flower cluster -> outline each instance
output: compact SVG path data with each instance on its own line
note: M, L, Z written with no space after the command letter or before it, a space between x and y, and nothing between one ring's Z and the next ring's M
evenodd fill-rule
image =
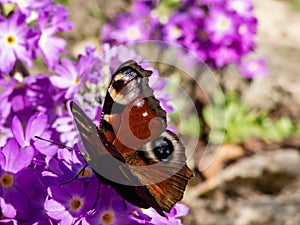
M99 123L99 118L101 114L101 104L103 100L106 81L111 75L116 66L129 59L140 61L140 56L133 51L124 48L111 54L112 50L107 44L103 46L104 57L100 58L94 49L86 48L86 55L80 55L76 61L65 58L58 59L66 43L63 39L55 36L58 31L68 31L71 27L71 23L67 21L68 12L64 6L48 1L21 1L12 1L2 1L4 9L10 5L14 9L5 16L0 16L0 43L2 48L0 53L1 71L0 83L1 83L0 99L2 103L0 110L0 224L85 224L160 224L168 220L172 224L181 224L177 217L187 214L186 208L178 204L165 219L153 211L145 211L127 202L116 193L113 188L101 182L90 167L85 168L86 164L79 152L81 148L77 143L77 133L70 113L68 101L75 98L94 121ZM49 69L53 70L52 75L46 74L40 74L30 75L23 65L30 66L38 53L43 56ZM167 83L158 79L159 73L155 70L151 85L160 98L164 98L164 106L167 111L173 110L168 104L169 97L162 90ZM23 70L15 70L16 65L23 66ZM15 77L16 73L20 73L24 76ZM51 140L54 144L40 139ZM146 64L142 66L151 67Z
M136 0L133 4L131 12L121 13L112 21L104 26L101 31L101 37L103 42L107 42L113 44L123 44L136 41L147 40L162 40L168 42L176 43L186 48L195 52L200 58L203 61L213 68L221 69L230 64L240 65L244 57L255 49L255 37L257 30L257 20L254 15L253 10L253 5L252 0L181 0L180 6L172 13L166 16L160 11L161 7L156 8L155 1L148 0L144 1ZM253 73L251 78L262 75ZM250 75L243 75L248 77Z
M0 56L1 65L0 72L2 76L6 75L11 71L14 66L16 61L20 60L28 66L32 66L32 60L36 58L38 55L42 55L49 69L53 69L58 63L59 55L64 52L64 48L66 45L66 40L56 36L57 33L67 31L72 28L72 23L67 20L68 12L64 6L59 4L54 4L52 0L40 1L29 0L20 2L15 0L1 0L0 2L3 14L0 17L0 45L1 49Z

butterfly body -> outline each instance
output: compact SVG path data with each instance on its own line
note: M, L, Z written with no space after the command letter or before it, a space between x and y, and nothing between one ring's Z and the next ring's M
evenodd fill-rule
M145 70L134 61L128 61L120 66L114 74L108 88L103 107L99 128L89 119L76 103L72 102L71 107L72 113L86 151L85 156L86 161L96 172L103 181L112 185L115 189L123 198L136 205L144 208L153 207L160 214L164 216L164 212L169 212L175 203L181 199L188 181L193 175L192 171L187 167L185 161L186 159L184 146L179 139L177 135L166 129L166 112L161 108L158 100L154 97L153 92L148 83L148 78L152 72L148 70Z

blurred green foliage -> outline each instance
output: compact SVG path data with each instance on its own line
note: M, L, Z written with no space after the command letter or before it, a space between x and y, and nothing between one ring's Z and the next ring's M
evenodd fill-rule
M225 107L226 128L222 130L222 124L218 126L218 118L213 119L212 115L212 111L215 111L213 115L218 115L218 112L223 113L224 111L224 104L218 104L218 100L212 107L206 106L203 113L206 122L211 128L212 126L217 129L216 133L219 134L224 133L224 138L223 142L242 142L248 138L252 136L259 137L266 141L280 141L289 136L298 135L300 134L300 130L299 125L293 122L290 118L286 117L282 117L277 120L272 120L269 116L267 112L262 110L260 111L251 110L247 104L240 101L236 92L231 92L225 96ZM218 143L221 139L213 137L210 138L212 142Z
M300 0L290 0L292 4L295 9L300 10Z
M160 22L165 23L169 17L171 13L172 13L181 5L181 1L179 0L161 0L158 6L154 9L153 13L157 15L160 19Z
M63 5L68 6L70 4L69 0L54 0L55 3L59 3Z

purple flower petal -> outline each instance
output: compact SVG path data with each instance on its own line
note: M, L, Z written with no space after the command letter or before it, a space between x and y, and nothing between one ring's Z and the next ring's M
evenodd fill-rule
M72 81L66 78L57 76L53 76L49 78L51 79L50 80L54 86L58 87L59 88L63 88L61 89L68 88L71 84L72 86Z
M244 78L252 79L256 77L262 77L267 75L268 73L268 71L266 63L264 59L258 58L260 59L255 59L247 60L241 63L240 69Z
M42 115L38 115L34 114L36 115L31 116L27 124L26 129L25 135L25 139L28 143L30 140L31 139L35 137L33 136L41 136L41 135L45 130L47 126L47 120L48 122L47 115L43 114Z
M25 146L25 140L23 127L21 122L17 116L14 116L12 122L11 129L12 127L12 133L13 133L15 138L21 146Z
M2 151L5 157L6 163L5 161L5 165L3 168L4 170L8 172L12 172L16 170L14 168L19 152L19 147L15 139L10 139L3 148Z
M98 192L98 179L94 178L88 184L85 189L85 195L86 193L85 199L85 203L82 209L83 212L87 212L88 210L92 209L93 206L95 202L90 200L95 200L97 198Z
M69 200L66 198L71 198L70 194L63 189L63 188L53 185L48 188L48 193L51 198L58 202L62 203L63 204L67 204L65 203Z
M5 168L6 163L6 159L4 153L3 155L2 151L0 151L0 173L1 171L1 170Z
M19 219L23 219L24 220L29 219L29 215L31 208L30 202L27 196L22 190L18 189L15 187L10 187L5 190L5 192L3 192L3 196L5 200L5 202L12 204L15 209L16 209L17 213Z
M30 147L24 148L23 150L19 150L19 147L16 142L15 139L10 139L12 140L9 140L5 146L4 146L2 151L4 155L6 160L5 171L10 171L8 172L16 173L22 169L26 167L31 163L34 153L33 149Z
M27 167L18 172L15 176L14 182L16 186L17 186L24 191L29 198L30 199L34 199L34 201L31 201L32 206L36 209L42 209L43 207L44 201L46 197L46 189L40 178L39 174L36 169L31 168ZM35 212L36 215L39 212Z
M16 173L17 172L24 168L29 166L32 161L34 155L34 151L32 147L28 146L30 147L26 147L18 152L17 157L16 157L14 162L14 166L11 171L12 172Z
M58 202L52 199L46 201L44 207L45 205L45 208L48 212L49 213L53 214L49 216L56 218L58 214L59 215L64 214L65 208L65 206Z
M27 36L29 32L26 23L26 19L24 15L18 11L16 11L9 17L4 20L0 20L0 46L1 52L0 50L1 71L8 73L10 72L17 58L21 60L30 66L32 63L31 59L32 57L31 52L28 48L28 43ZM11 41L6 41L9 39Z
M4 198L0 197L0 207L3 215L8 218L12 218L16 217L17 212L15 208L12 204L6 202L6 200Z
M82 196L84 192L85 189L84 186L83 182L82 182L75 180L75 181L68 183L62 186L63 189L68 193L72 193L72 196Z

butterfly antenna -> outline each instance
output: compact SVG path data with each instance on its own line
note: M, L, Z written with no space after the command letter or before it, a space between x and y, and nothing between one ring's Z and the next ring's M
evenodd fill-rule
M83 173L84 173L85 169L90 165L86 164L85 164L76 175L73 179L72 177L71 179L66 181L59 184L59 186L69 183L77 179L78 179L79 176Z
M43 138L38 136L33 136L36 138L40 140L42 140L56 145L60 147L61 147L65 148L69 150L73 150L73 148L59 143L46 139Z

